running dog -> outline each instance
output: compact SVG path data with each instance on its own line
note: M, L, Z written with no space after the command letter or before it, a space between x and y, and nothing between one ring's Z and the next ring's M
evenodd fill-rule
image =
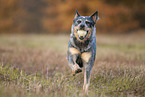
M70 38L68 45L67 57L70 68L72 69L73 75L75 75L80 72L82 72L82 68L84 67L84 83L83 88L86 94L88 94L88 88L90 83L91 71L95 60L96 52L96 37L95 35L96 31L95 24L98 19L99 19L98 15L98 11L97 11L93 14L90 16L80 16L77 10L76 11L73 22L71 29L71 33Z

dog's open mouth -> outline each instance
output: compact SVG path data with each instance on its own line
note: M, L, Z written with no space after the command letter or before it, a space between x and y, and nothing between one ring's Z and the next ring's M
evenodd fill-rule
M77 30L77 34L80 40L81 40L85 39L86 35L87 37L88 31L84 30Z

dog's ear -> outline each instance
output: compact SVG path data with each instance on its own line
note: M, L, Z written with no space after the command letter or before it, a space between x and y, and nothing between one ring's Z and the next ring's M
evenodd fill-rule
M99 18L98 15L98 11L95 12L95 13L90 16L95 23Z
M77 10L77 8L75 14L74 19L75 19L79 16L80 16Z

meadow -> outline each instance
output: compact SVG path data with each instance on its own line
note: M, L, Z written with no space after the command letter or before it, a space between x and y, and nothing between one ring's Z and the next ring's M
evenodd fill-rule
M0 97L82 97L86 96L83 92L83 73L78 74L75 76L73 76L71 70L68 65L66 58L67 50L67 44L69 40L69 35L53 35L45 34L47 35L31 34L14 34L12 35L0 35ZM114 35L101 34L97 34L97 55L96 60L94 66L92 70L90 87L89 88L89 97L105 97L103 96L112 97L133 97L135 96L140 97L145 96L145 35L144 31L138 31L138 33L133 33Z

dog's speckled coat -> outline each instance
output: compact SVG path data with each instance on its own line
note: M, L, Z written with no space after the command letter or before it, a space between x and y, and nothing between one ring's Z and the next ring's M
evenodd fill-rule
M71 31L70 39L68 44L68 48L67 57L70 68L71 67L73 74L74 75L80 72L82 72L82 67L84 67L84 84L83 88L88 95L88 89L90 81L91 74L91 70L93 66L95 60L96 52L96 37L95 35L96 31L95 24L98 19L98 11L96 11L93 15L89 16L80 16L76 9L76 11L75 16L73 21L75 22L72 24ZM84 31L86 31L86 35L84 35ZM83 34L79 34L82 32L83 32ZM80 36L81 35L83 36Z

